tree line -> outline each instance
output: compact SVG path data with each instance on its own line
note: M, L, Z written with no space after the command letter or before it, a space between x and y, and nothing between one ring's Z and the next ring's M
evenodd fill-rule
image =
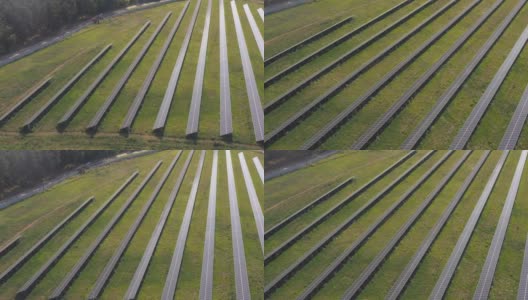
M90 18L104 12L143 2L151 2L160 0L0 0L0 55L10 52L34 39L51 34L70 24L77 22L82 19Z
M287 0L264 0L264 4L266 5L278 3L285 2L289 1Z
M66 150L60 151L29 151L0 151L0 201L11 195L13 195L43 182L86 163L117 155L118 151L105 150L103 151L70 151Z

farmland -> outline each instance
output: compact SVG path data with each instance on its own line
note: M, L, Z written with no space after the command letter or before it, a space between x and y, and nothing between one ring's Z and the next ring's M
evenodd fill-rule
M528 17L528 6L524 0L449 0L341 1L327 0L311 2L268 15L266 21L265 45L266 51L264 77L265 94L264 107L266 122L265 147L271 149L525 149L528 135L524 129L528 97L526 65L528 32L525 21ZM301 14L305 18L294 18Z
M59 42L0 68L0 147L32 149L80 149L197 148L259 148L263 137L263 114L261 106L263 69L260 43L257 35L263 32L263 21L257 10L263 6L259 1L233 2L226 0L190 0L186 1L170 1L165 4L131 11L125 14L104 19L87 27Z
M528 230L526 193L528 193L526 160L528 153L524 151L371 151L343 151L305 168L273 179L266 183L265 225L265 299L414 299L428 297L432 299L512 299L526 297L526 270L522 270Z
M263 185L255 160L263 163L263 154L259 151L232 152L228 151L190 151L175 150L151 153L88 170L84 173L70 178L40 193L0 211L0 299L34 299L51 298L97 299L136 298L231 299L243 291L246 297L262 299L263 277L262 257L263 251L259 232L263 226L260 207L263 200Z

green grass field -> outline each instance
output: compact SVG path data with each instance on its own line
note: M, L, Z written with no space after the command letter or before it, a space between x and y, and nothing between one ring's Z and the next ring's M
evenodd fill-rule
M94 254L64 296L70 299L79 299L87 297L98 277L168 167L179 150L159 152L94 169L65 181L46 191L0 211L0 246L19 233L24 237L17 246L0 260L0 272L4 271L37 241L90 196L95 196L95 201L70 223L62 229L6 282L0 285L0 299L12 299L17 291L91 215L136 169L140 174L124 191L81 236L58 262L43 278L30 294L29 299L46 299L84 253L86 249L99 234L113 216L144 178L157 161L162 160L162 165ZM199 185L175 296L178 299L199 299L200 281L209 196L213 151L207 151ZM148 268L138 298L148 299L161 297L164 285L200 156L200 152L196 150ZM189 152L183 152L116 268L101 296L102 299L116 299L124 296L144 251ZM213 294L214 299L233 299L236 293L234 276L229 205L227 190L226 155L224 151L219 151ZM231 153L233 161L248 272L252 298L262 300L263 280L262 254L252 211L238 160L238 150ZM263 154L259 151L246 151L245 155L259 198L263 199L263 188L251 159L256 156L263 162Z
M224 0L227 31L231 96L233 121L233 134L231 139L224 139L219 136L220 129L219 28L219 0L213 0L198 136L191 139L184 137L186 129L208 1L202 0L200 8L171 108L163 137L156 137L151 131L195 7L199 1L192 0L189 7L145 98L128 137L121 136L118 132L130 106L133 101L176 20L182 11L186 1L178 1L105 20L96 25L91 25L63 41L46 48L0 69L0 112L4 112L18 102L24 93L47 76L53 76L53 80L47 88L18 112L0 128L0 148L51 149L124 148L163 148L167 145L173 148L199 147L204 149L219 148L258 148L255 141L241 62L230 4L229 0ZM173 13L105 116L94 137L88 136L84 130L163 18L169 11ZM114 58L148 19L152 23L94 92L63 133L58 133L55 128L56 124L99 74ZM45 103L89 61L110 42L113 46L110 51L85 74L73 87L36 125L32 133L25 135L18 134L19 127ZM262 60L242 7L245 2L236 2L246 38L256 78L261 83L263 76ZM247 1L261 31L263 23L255 10L263 5L261 0Z
M326 161L271 180L266 183L266 203L265 207L266 227L268 229L336 184L339 178L355 176L356 181L335 195L302 215L266 239L266 249L268 253L323 213L404 155L401 151L347 151L331 157ZM483 155L484 151L474 151L467 159L383 262L358 295L358 299L383 299L444 211L464 181ZM425 198L463 155L461 150L452 154L374 233L315 294L314 299L340 299L345 292L415 211ZM295 298L370 226L428 170L444 155L446 151L438 151L398 184L378 202L352 223L270 295L269 299L284 299ZM401 295L401 299L421 299L429 296L441 273L501 154L493 150L424 257ZM472 297L478 282L520 155L520 151L512 151L509 155L475 229L446 293L446 299L468 299ZM495 272L489 299L513 299L517 295L528 222L523 216L528 204L526 200L527 185L525 179L528 173L525 168ZM324 221L265 266L265 279L267 284L322 239L370 199L426 154L424 150L418 152L333 215ZM319 178L320 185L315 185L311 178Z
M309 54L403 1L343 1L324 0L303 5L268 16L266 22L267 57L349 16L353 16L354 20L266 66L265 77L269 78ZM498 26L517 4L518 0L504 0L500 6L412 98L368 146L369 149L398 149L429 112L438 99L465 67ZM485 0L480 3L377 93L335 132L330 135L318 148L324 149L347 149L411 87L413 83L433 65L496 1ZM267 148L274 149L296 149L379 81L387 73L401 62L414 50L471 4L473 0L463 0L458 2L350 83L341 91ZM528 6L524 6L459 91L452 99L417 146L421 149L447 149L525 27L525 20L528 16ZM266 132L270 132L298 111L331 88L337 83L448 3L448 0L434 1L423 10L291 97L284 103L266 115ZM526 86L526 59L528 51L525 47L516 61L468 143L467 149L493 149L497 148ZM267 104L290 88L382 30L425 2L418 0L410 3L287 75L265 89ZM526 148L527 134L523 131L517 145L519 149ZM313 15L312 18L293 18L299 14Z

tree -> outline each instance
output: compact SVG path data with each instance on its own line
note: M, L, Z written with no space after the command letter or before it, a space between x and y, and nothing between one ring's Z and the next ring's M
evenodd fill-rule
M78 14L81 16L89 15L93 15L97 14L97 7L96 0L77 0Z
M4 54L15 49L30 39L44 35L48 35L76 22L82 18L94 16L103 12L116 9L130 4L132 0L0 0L0 54Z

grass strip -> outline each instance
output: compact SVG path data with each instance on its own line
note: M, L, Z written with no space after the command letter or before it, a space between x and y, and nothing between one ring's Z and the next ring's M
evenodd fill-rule
M75 241L79 239L83 232L87 230L88 227L96 221L96 220L104 211L123 191L137 176L138 172L136 171L126 180L124 184L120 186L116 192L93 214L55 253L22 287L16 292L16 299L25 299L37 284L68 250L72 246Z
M186 136L191 136L197 134L199 122L201 101L202 99L203 86L208 41L209 35L209 31L212 7L212 0L209 0L208 3L205 22L204 27L200 49L198 62L196 71L190 108L186 132Z
M21 99L12 107L5 113L0 117L0 126L4 124L8 120L17 112L21 109L33 99L51 83L52 77L48 77L29 90L22 99Z
M339 269L343 264L358 248L362 246L375 231L402 205L407 201L410 197L454 152L449 151L434 165L412 186L391 206L349 247L326 268L302 293L297 299L305 299L309 298L317 292Z
M362 149L367 147L370 142L385 128L398 112L402 110L407 103L421 90L438 71L466 42L482 25L496 10L504 1L502 0L498 0L490 7L488 11L477 20L463 35L459 37L449 50L442 55L434 64L434 65L418 78L413 84L382 116L377 119L371 127L367 129L351 147L351 149Z
M247 18L250 25L251 30L255 39L257 46L262 57L264 60L264 43L262 35L254 18L247 3L243 5L243 8Z
M162 161L158 161L156 164L145 178L140 185L120 208L103 230L87 249L82 257L78 261L76 265L69 272L55 289L49 299L57 299L61 298L72 283L103 241L128 209L134 200L136 200L141 192L162 164Z
M364 94L347 107L330 122L314 135L307 140L301 147L302 150L312 149L323 142L325 139L357 111L363 106L376 94L393 79L404 69L413 62L419 56L435 43L439 39L470 12L470 11L482 1L478 0L475 0L463 10L439 31L433 35L421 45L403 61L394 68ZM334 95L347 85L337 85L326 93L325 97L329 97Z
M187 52L189 44L195 25L197 17L201 4L201 0L198 0L185 36L183 41L175 64L161 105L153 128L153 132L161 135L165 127L166 122L169 111L172 104L174 94L176 89L183 65Z
M502 211L497 225L495 231L492 242L489 249L488 254L481 273L477 287L474 294L474 299L488 299L497 264L499 258L509 222L519 187L526 160L528 154L528 150L523 150L519 159Z
M435 285L435 286L428 299L442 300L463 253L467 246L470 238L474 231L476 224L495 185L509 153L508 151L504 151L501 156L488 180L484 189L481 194L478 201L459 238L456 245L451 254L448 261Z
M528 40L528 25L518 39L508 55L481 97L473 109L463 126L459 131L449 148L452 149L460 149L464 148L488 107L491 101L498 91L509 71L520 54L525 45Z
M14 248L18 245L22 236L19 235L9 241L4 245L0 247L0 258L4 256L8 253Z
M429 0L405 15L382 30L373 35L365 41L358 45L324 67L320 70L309 77L299 85L297 87L303 88L304 87L314 80L327 73L343 62L364 49L373 43L386 35L391 31L408 20L410 19L437 0ZM322 48L302 58L301 60L286 68L269 78L265 82L265 87L267 87L278 80L304 65L318 56L330 50L351 37L350 33L334 41ZM270 105L277 102L275 100L266 107L272 108ZM298 88L295 92L299 92Z
M425 133L430 127L465 82L483 59L519 12L526 2L525 0L521 0L518 4L497 28L486 42L477 52L471 61L467 64L465 69L458 76L449 88L439 98L431 111L409 136L400 147L402 149L413 149L423 137Z
M489 156L490 151L486 151L482 156L465 180L453 198L448 206L444 211L442 215L417 250L388 293L385 299L388 300L396 300L404 290L407 284L414 274L417 268L433 243L441 232L449 218L450 217L464 195Z
M190 2L188 0L183 9L171 30L156 59L152 65L150 70L141 87L133 102L128 111L124 121L120 128L120 132L126 134L130 133L132 125L148 91L157 72L160 67L163 60L174 37L189 6Z
M169 196L162 213L145 251L132 279L125 296L125 299L131 300L136 299L147 270L155 250L159 242L162 233L165 227L165 225L180 189L194 153L194 151L190 151L184 165L174 186Z
M391 183L383 190L371 199L348 218L328 234L325 238L320 241L296 261L277 276L265 287L265 295L269 295L276 289L282 285L285 281L301 268L329 243L340 233L347 228L360 217L369 209L377 203L399 183L405 179L409 175L418 167L431 157L434 151L431 151L425 155Z
M456 0L452 0L406 34L395 42L390 45L350 74L331 89L324 94L308 104L303 108L275 129L270 132L266 135L265 142L266 144L270 144L277 139L286 133L286 131L294 127L300 121L308 116L313 110L327 101L335 94L339 92L343 88L351 81L359 76L379 61L387 56L387 54L394 50L431 22L456 3ZM271 103L278 103L291 96L297 92L301 88L310 83L317 74L314 74L293 88L284 93Z
M74 117L81 108L88 100L88 99L115 66L129 50L135 43L144 32L151 23L149 20L143 26L122 50L107 66L92 83L81 96L77 100L70 108L57 124L57 130L62 131L69 123Z
M128 247L133 237L138 230L146 215L150 209L153 203L158 196L162 188L165 184L169 176L177 162L182 152L180 149L176 155L159 182L151 194L150 198L147 200L135 221L129 229L118 248L115 250L113 255L107 263L103 271L99 274L98 278L87 299L95 299L99 298L110 277L114 271L121 258Z
M127 82L130 78L132 74L142 60L149 49L158 35L165 25L169 18L172 14L172 12L168 12L156 29L132 62L130 63L129 67L114 88L111 93L106 100L99 109L94 117L90 122L86 128L86 131L90 133L94 133L104 117Z
M250 291L249 282L245 252L241 226L238 202L232 160L230 150L226 150L226 163L228 182L228 191L230 207L231 228L232 234L232 242L234 266L236 295L237 299L245 300L250 298Z
M202 267L199 299L209 300L213 300L213 282L214 268L215 234L215 220L216 212L217 190L218 157L218 150L214 150L213 155L213 162L211 176L209 195L208 209L206 229L203 258L202 261L203 262Z
M82 76L104 56L111 49L112 45L111 43L104 48L73 77L69 82L64 85L62 89L58 91L55 95L51 97L49 101L45 104L27 120L22 127L21 130L27 132L31 131L35 124L64 96Z
M36 243L26 252L14 263L0 275L0 284L4 283L30 259L52 238L56 235L59 230L60 230L68 223L81 213L86 206L94 200L93 196L86 201L77 209L60 223L56 226L50 231L41 239ZM138 175L133 175L134 177ZM134 178L130 179L130 181Z
M231 5L235 27L236 35L241 58L245 82L252 120L255 138L256 142L262 142L264 139L264 115L255 77L244 34L235 1L231 1Z
M346 205L356 198L391 171L395 165L404 161L405 157L394 164L379 174L374 178L355 191L348 195L342 200L324 213L311 223L303 228L279 246L266 255L263 263L268 264L279 255L294 244L298 240L307 234L325 220L339 211ZM372 204L376 202L393 188L398 183L410 174L413 170L419 166L432 155L435 151L430 151L419 160L419 161L414 164L390 184L371 201ZM365 205L364 208L367 209L371 205ZM343 224L343 228L347 225Z
M464 154L441 180L422 202L420 206L414 212L404 225L402 225L398 231L389 242L376 256L367 267L346 291L342 299L351 299L356 296L372 277L382 264L384 260L388 257L410 229L422 215L432 202L444 188L467 159L472 152L467 150Z
M168 273L163 291L162 299L167 300L174 299L174 296L179 276L185 248L185 245L187 238L197 193L198 187L200 180L204 162L206 151L202 150L197 170L194 179L187 205L178 236L170 265L169 273Z
M280 58L313 41L328 34L329 33L339 28L352 21L354 18L350 16L328 27L317 33L312 35L280 52L264 60L264 66L268 65ZM261 13L261 9L259 9L258 12L263 21L265 17ZM403 3L407 3L410 1L406 1Z
M244 179L250 202L256 225L262 251L264 254L264 218L262 210L252 179L251 175L249 171L245 157L243 152L239 152L238 154L241 167Z
M265 232L265 239L267 239L276 232L281 229L286 225L293 221L295 219L315 206L321 203L329 198L344 188L349 184L353 182L354 177L351 177L333 187L322 195L318 197L303 207L290 215L275 225Z
M512 150L515 148L524 124L528 115L528 85L527 85L520 100L512 118L504 135L502 139L498 149L503 150Z
M520 280L517 298L519 300L527 300L528 298L528 237L527 237L524 254L524 256L521 275Z

